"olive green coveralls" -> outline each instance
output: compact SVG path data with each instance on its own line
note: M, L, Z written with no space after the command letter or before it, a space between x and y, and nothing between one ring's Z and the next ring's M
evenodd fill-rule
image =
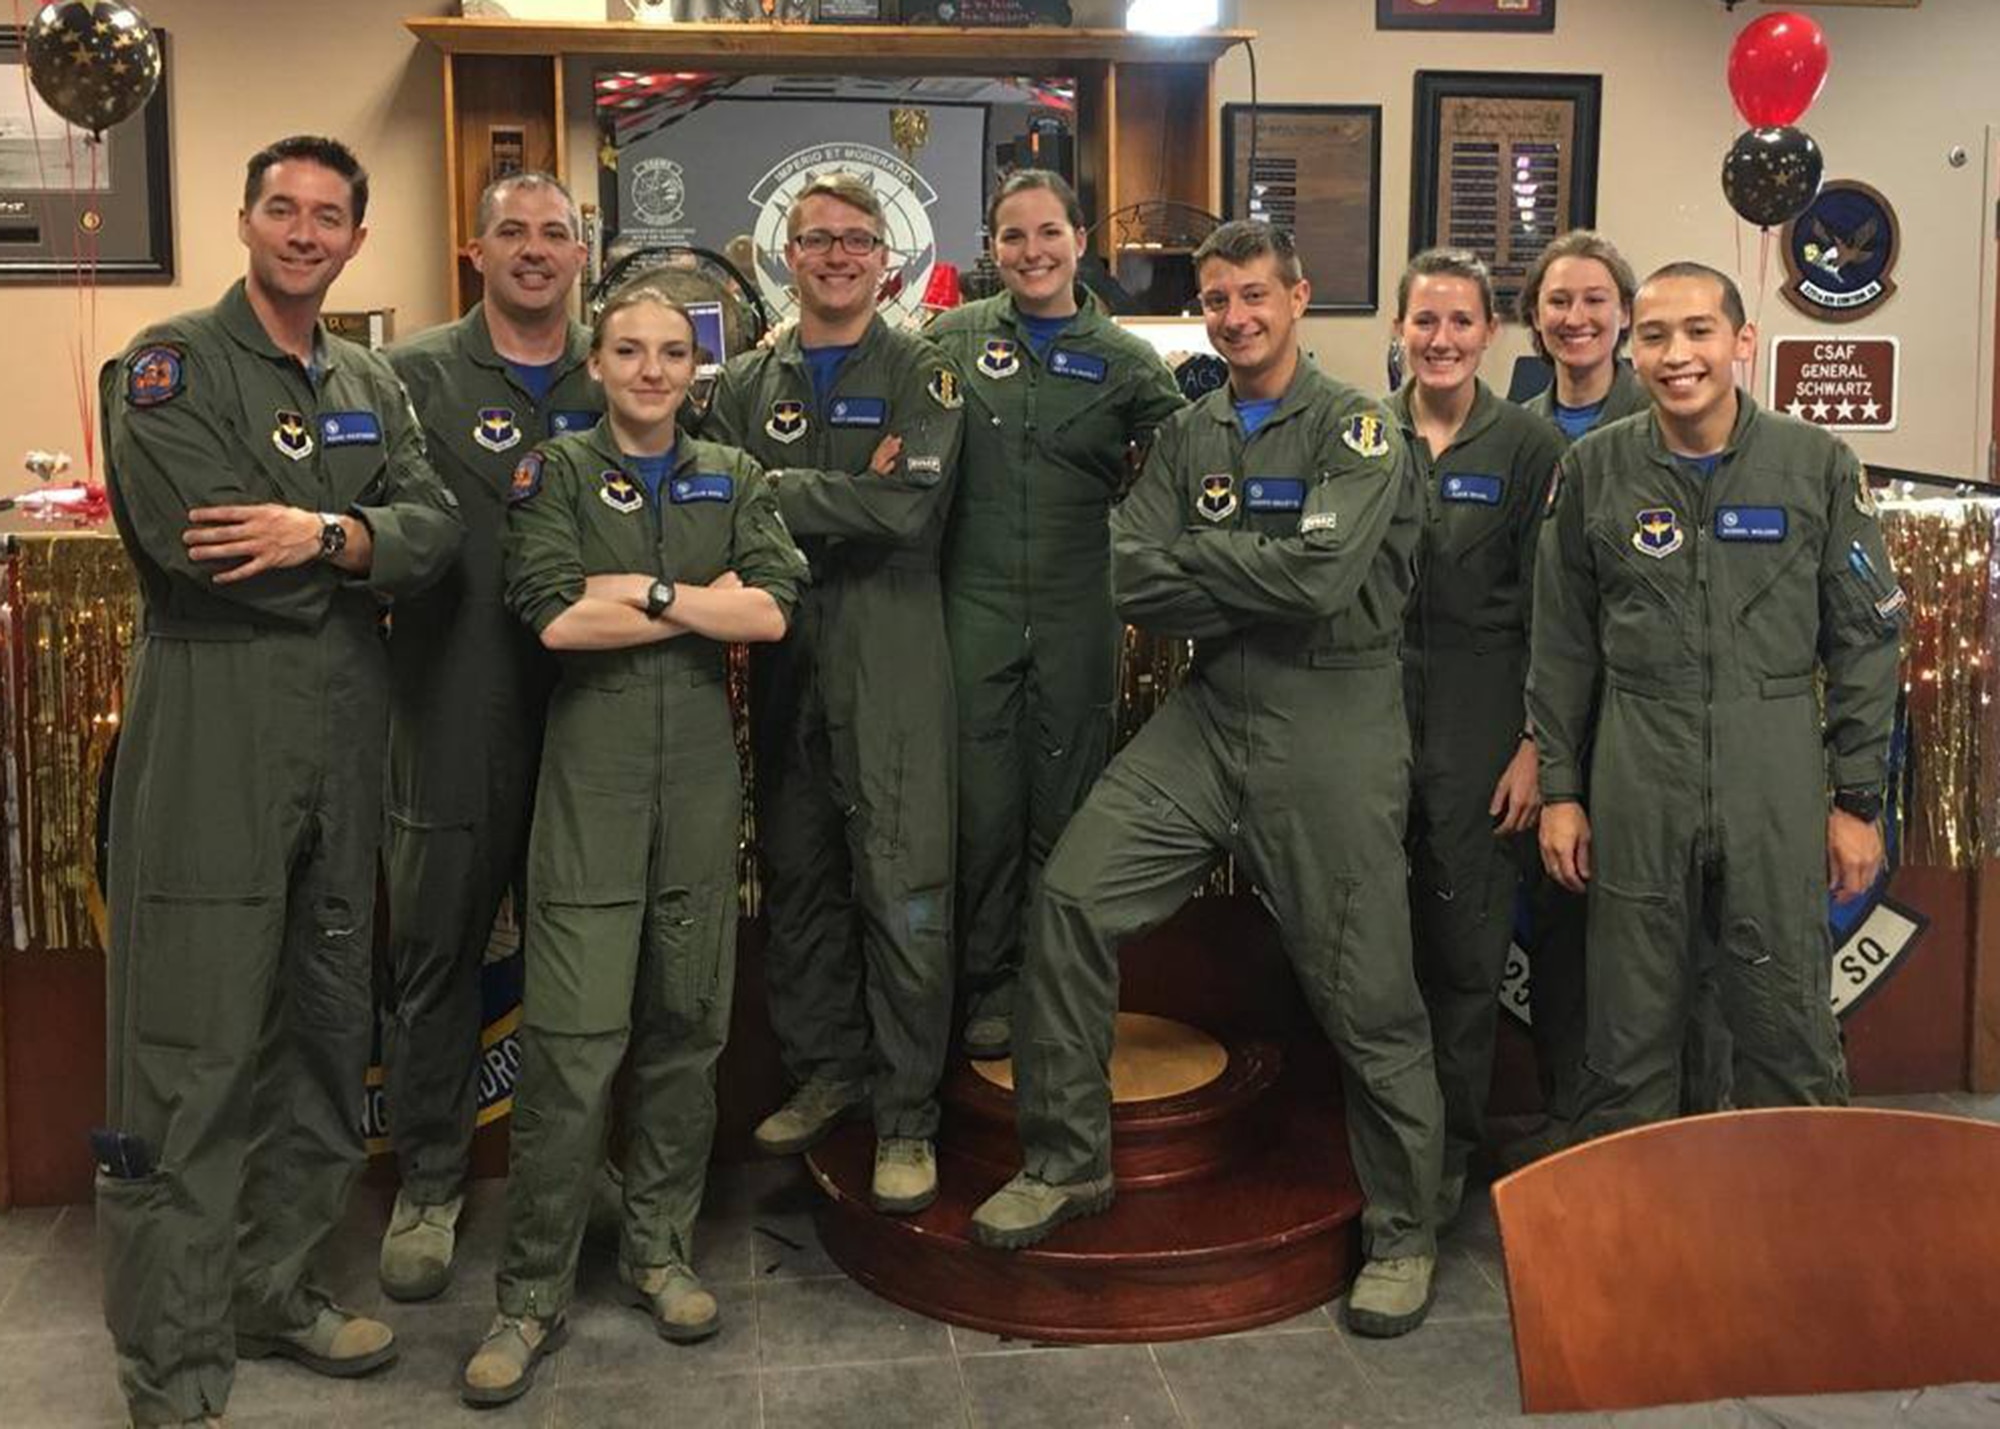
M609 650L565 651L548 718L528 859L534 935L526 945L520 1075L511 1126L507 1229L496 1281L502 1313L554 1319L569 1305L596 1165L602 1160L612 1079L631 1048L621 1258L634 1269L689 1263L715 1120L714 1066L727 1038L734 978L741 779L727 694L725 644L687 633L656 644ZM582 596L588 575L636 573L700 586L734 570L746 586L767 591L789 614L805 572L759 467L740 451L683 436L656 505L604 422L593 431L555 439L524 459L513 480L506 546L507 604L538 634Z
M482 1024L481 969L501 901L512 888L516 923L526 929L528 906L520 888L545 708L554 678L553 661L505 606L502 571L507 491L516 464L538 441L595 425L604 402L587 369L589 331L573 323L545 401L535 402L494 347L482 305L387 352L426 430L433 465L458 498L467 538L445 580L395 610L389 643L393 682L385 862L388 892L390 975L382 1028L389 1129L406 1197L418 1205L440 1205L461 1193L475 1127Z
M1047 855L1109 758L1123 629L1111 599L1108 512L1130 481L1130 453L1184 403L1171 374L1153 349L1081 299L1078 312L1041 360L1035 353L1009 294L944 312L926 332L964 373L970 403L963 460L943 561L945 618L955 675L958 725L958 931L960 980L968 1017L1011 1017L1025 927Z
M1532 1037L1545 1109L1555 1122L1566 1123L1573 1118L1583 1065L1586 1021L1585 962L1586 899L1569 892L1542 871L1537 850L1525 875L1535 938L1529 992ZM1596 428L1650 409L1650 397L1629 363L1619 359ZM1554 384L1521 405L1532 414L1554 422ZM1719 1023L1719 1012L1710 1017L1690 1019L1691 1055L1705 1020ZM1557 429L1566 447L1571 441Z
M1595 431L1564 458L1538 561L1529 707L1538 731L1544 799L1585 801L1591 821L1587 1056L1576 1133L1581 1139L1679 1113L1684 1032L1702 926L1715 946L1721 1001L1734 1046L1734 1099L1740 1107L1844 1103L1848 1088L1829 996L1826 829L1829 787L1881 786L1895 701L1902 603L1858 462L1844 443L1805 423L1760 409L1739 390L1740 414L1717 470L1707 478L1674 459L1651 413ZM1825 718L1815 695L1815 670L1825 673Z
M1027 1173L1060 1184L1110 1172L1110 1057L1117 1000L1118 944L1166 920L1226 854L1239 860L1273 912L1306 1000L1348 1069L1346 1113L1370 1256L1431 1254L1443 1131L1429 1026L1412 966L1404 839L1411 770L1398 654L1420 532L1420 497L1406 446L1387 410L1301 361L1295 380L1260 431L1246 441L1225 387L1163 424L1143 473L1111 519L1114 585L1121 615L1151 631L1196 640L1193 672L1113 761L1067 827L1047 867L1026 957L1014 1044L1017 1110Z
M740 444L771 471L783 517L812 564L812 580L785 641L753 650L751 712L758 842L766 873L767 971L772 1022L787 1071L794 1080L860 1081L871 1077L875 1128L882 1137L930 1138L937 1125L936 1092L950 1035L954 764L953 697L939 586L939 555L962 443L964 392L959 373L931 343L887 327L878 317L842 365L821 409L794 328L773 346L733 358L722 375L703 429L718 440ZM905 444L891 476L868 469L878 442L893 433Z
M1390 402L1410 444L1422 494L1424 531L1417 584L1403 639L1404 678L1415 765L1410 817L1411 908L1417 973L1429 1011L1446 1123L1441 1215L1456 1212L1470 1155L1482 1141L1499 1008L1497 998L1513 936L1517 885L1533 854L1531 837L1497 838L1489 807L1496 784L1519 748L1526 717L1524 703L1534 555L1548 488L1564 444L1553 425L1499 399L1477 378L1473 405L1450 448L1434 457L1415 429L1409 385Z
M371 1035L371 946L389 699L389 668L379 626L384 600L411 594L445 571L462 536L454 498L433 473L402 387L379 356L321 331L317 377L272 342L238 283L214 306L150 328L100 374L109 499L142 596L110 804L107 1125L143 1142L155 1169L135 1178L99 1172L97 1202L106 1312L133 1421L155 1425L222 1413L232 1384L236 1333L274 1334L309 1326L328 1297L310 1278L317 1250L338 1221L362 1159L361 1108ZM182 544L191 508L266 502L358 517L373 535L372 570L355 578L320 560L223 585Z

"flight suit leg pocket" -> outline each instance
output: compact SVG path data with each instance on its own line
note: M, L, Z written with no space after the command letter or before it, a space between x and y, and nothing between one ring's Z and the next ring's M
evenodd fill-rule
M260 1035L268 986L284 935L282 902L276 896L157 893L140 895L130 945L121 951L121 960L130 960L131 1023L140 1044L220 1053L250 1053Z
M1670 1087L1678 1062L1683 1005L1691 980L1687 963L1685 927L1677 901L1662 890L1613 882L1600 875L1589 887L1586 988L1587 1014L1585 1061L1591 1072L1626 1090L1664 1079Z
M624 899L543 899L536 906L536 935L525 947L523 1017L530 1025L555 1034L583 1035L622 1031L629 1026L644 908L643 900L636 896Z
M200 1297L187 1272L199 1261L167 1227L176 1223L174 1179L167 1170L157 1170L137 1178L117 1178L98 1172L95 1183L105 1319L121 1358L137 1362L146 1381L159 1385L180 1368L181 1348L189 1331L188 1314Z
M1311 902L1316 906L1298 910L1298 928L1284 926L1292 920L1274 906L1297 977L1316 1021L1331 1040L1344 1051L1358 1029L1366 1027L1365 990L1359 986L1348 940L1350 916L1358 885L1353 880L1329 879Z
M725 940L729 937L723 891L699 886L678 886L665 889L652 903L650 940L656 951L656 966L651 975L657 979L662 1006L677 1023L697 1024L712 1005L719 990ZM727 898L734 900L735 889L726 889Z

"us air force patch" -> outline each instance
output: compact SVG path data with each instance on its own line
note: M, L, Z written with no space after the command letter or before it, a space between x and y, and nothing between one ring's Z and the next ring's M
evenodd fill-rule
M315 444L311 429L300 412L281 408L276 414L272 440L277 450L291 460L302 460L313 452Z
M1660 560L1680 549L1684 542L1684 534L1673 511L1667 508L1650 508L1636 514L1636 528L1631 538L1633 547L1642 554Z
M1229 473L1205 475L1201 481L1201 490L1196 502L1196 509L1201 516L1212 522L1220 522L1227 519L1237 511L1239 503L1235 490L1233 475Z
M620 469L606 469L601 475L600 497L607 506L620 513L629 514L641 509L644 500L642 490Z
M998 379L1010 378L1020 370L1020 358L1017 344L1011 340L991 339L986 342L976 364L979 371L990 378Z
M185 388L184 352L178 345L154 343L132 354L126 361L126 401L129 406L143 408L164 404L180 394Z
M507 498L510 505L519 504L533 497L540 490L544 458L538 452L530 452L522 457L515 467L510 481Z
M928 395L944 410L956 410L963 406L963 398L957 374L946 368L937 368L926 388Z
M795 400L778 400L773 402L764 429L767 435L780 443L789 444L801 439L806 433L808 424L805 403Z
M512 409L503 407L481 408L472 434L476 443L487 450L497 453L509 450L521 440L522 434L518 426Z
M1364 458L1376 458L1387 454L1390 449L1383 420L1373 415L1358 415L1347 420L1342 432L1342 439L1345 445Z

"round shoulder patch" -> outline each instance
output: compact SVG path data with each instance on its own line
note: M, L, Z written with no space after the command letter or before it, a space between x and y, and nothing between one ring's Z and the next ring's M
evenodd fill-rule
M508 494L509 505L518 504L532 498L541 488L544 462L541 452L530 452L522 457L514 469L510 482Z
M126 361L125 397L129 406L143 408L161 405L180 395L185 388L185 351L179 344L155 343L135 350Z

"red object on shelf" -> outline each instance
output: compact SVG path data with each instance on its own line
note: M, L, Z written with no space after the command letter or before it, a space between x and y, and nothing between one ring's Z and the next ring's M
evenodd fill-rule
M940 312L962 305L963 299L959 268L956 264L938 261L930 275L922 302L924 308L933 312Z

